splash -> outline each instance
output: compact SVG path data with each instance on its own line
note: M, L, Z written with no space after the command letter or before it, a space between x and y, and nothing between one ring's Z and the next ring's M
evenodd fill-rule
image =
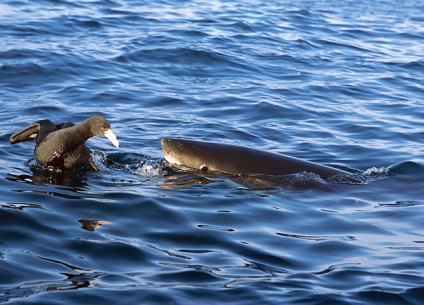
M130 168L127 164L126 168L130 170L130 171L138 176L146 178L158 177L162 177L163 175L162 165L158 162L147 160L143 161L142 161L134 168Z
M105 152L101 151L92 151L90 155L94 163L100 170L105 169L105 164L107 164L108 160L107 155Z

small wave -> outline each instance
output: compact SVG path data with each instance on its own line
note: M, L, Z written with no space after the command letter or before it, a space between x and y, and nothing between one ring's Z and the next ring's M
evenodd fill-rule
M420 176L424 175L424 166L418 163L411 161L407 161L396 164L385 167L371 167L366 170L363 175L370 178L390 176L393 175L420 175Z
M411 161L408 161L397 164L388 167L388 170L390 174L409 175L415 175L424 176L424 166L418 163Z
M364 171L363 176L368 177L375 177L386 176L390 174L390 167L371 167Z

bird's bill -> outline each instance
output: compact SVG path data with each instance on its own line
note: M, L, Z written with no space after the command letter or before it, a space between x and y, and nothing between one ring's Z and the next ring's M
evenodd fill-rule
M111 129L107 129L105 132L104 136L108 138L112 143L115 147L119 148L119 142L116 136Z

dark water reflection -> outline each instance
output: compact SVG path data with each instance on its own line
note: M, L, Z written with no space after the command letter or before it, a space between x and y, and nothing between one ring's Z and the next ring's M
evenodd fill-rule
M396 294L395 300L416 300L422 291L406 288L423 280L419 274L401 275L404 271L419 266L424 238L405 233L404 237L392 224L393 220L412 225L419 216L406 211L400 212L395 210L423 206L418 200L387 201L381 190L403 187L403 180L421 176L414 167L414 172L410 176L407 169L366 184L352 185L331 183L331 191L315 188L294 192L281 188L271 190L242 188L229 177L198 177L192 173L177 173L152 180L139 179L143 184L106 182L109 169L75 179L66 174L67 181L76 181L76 186L51 184L47 181L59 181L48 172L37 173L37 180L28 174L9 174L6 178L17 193L33 194L21 203L9 202L2 205L3 232L2 273L10 275L0 281L3 285L1 299L12 303L25 301L40 295L44 300L49 292L62 292L53 303L61 299L74 300L77 295L62 294L66 291L77 291L80 298L86 290L88 299L93 298L93 291L105 291L104 298L111 297L109 288L127 291L126 299L149 300L169 302L175 299L175 288L179 287L181 297L220 301L234 293L257 302L269 302L269 298L255 292L253 288L282 293L295 303L300 293L303 300L341 301L347 297L368 301L380 297L387 300ZM377 292L394 281L402 281L404 289L397 292ZM339 296L316 293L316 284L327 289L337 290ZM138 191L142 188L156 188L157 198L145 196ZM333 197L341 193L345 199L336 203ZM374 263L380 260L383 252L385 262L374 268ZM408 255L399 261L398 252ZM380 200L370 199L370 191ZM103 176L102 181L97 181L97 175ZM136 298L137 292L145 296ZM157 289L164 291L159 296Z
M89 220L81 219L77 221L82 224L82 228L85 230L89 231L93 231L102 227L102 225L106 225L111 224L109 221L101 220Z
M41 186L48 184L57 185L68 187L74 187L76 192L80 188L82 188L86 185L84 181L86 177L86 172L84 169L73 171L64 171L45 168L39 165L34 163L33 159L32 161L27 162L32 164L29 167L30 173L20 173L22 174L9 173L6 177L6 179L12 181L21 182L34 185Z

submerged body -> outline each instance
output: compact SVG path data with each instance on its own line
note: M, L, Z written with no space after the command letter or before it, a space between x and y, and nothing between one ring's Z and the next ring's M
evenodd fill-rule
M288 175L303 172L311 172L320 175L322 178L327 179L338 174L349 175L346 171L284 155L266 152L250 148L232 145L177 139L164 138L161 141L162 148L165 159L168 163L204 171L207 170L220 172L228 174L255 174L278 175Z
M10 143L14 144L25 141L31 141L35 139L36 143L34 150L35 159L41 164L45 166L61 169L74 169L82 166L88 161L91 166L96 170L98 170L90 156L91 151L85 144L86 140L94 136L105 136L117 147L119 147L119 142L110 127L110 123L105 118L98 116L90 118L78 125L71 123L64 123L56 125L49 120L44 120L38 121L13 134L10 138Z

